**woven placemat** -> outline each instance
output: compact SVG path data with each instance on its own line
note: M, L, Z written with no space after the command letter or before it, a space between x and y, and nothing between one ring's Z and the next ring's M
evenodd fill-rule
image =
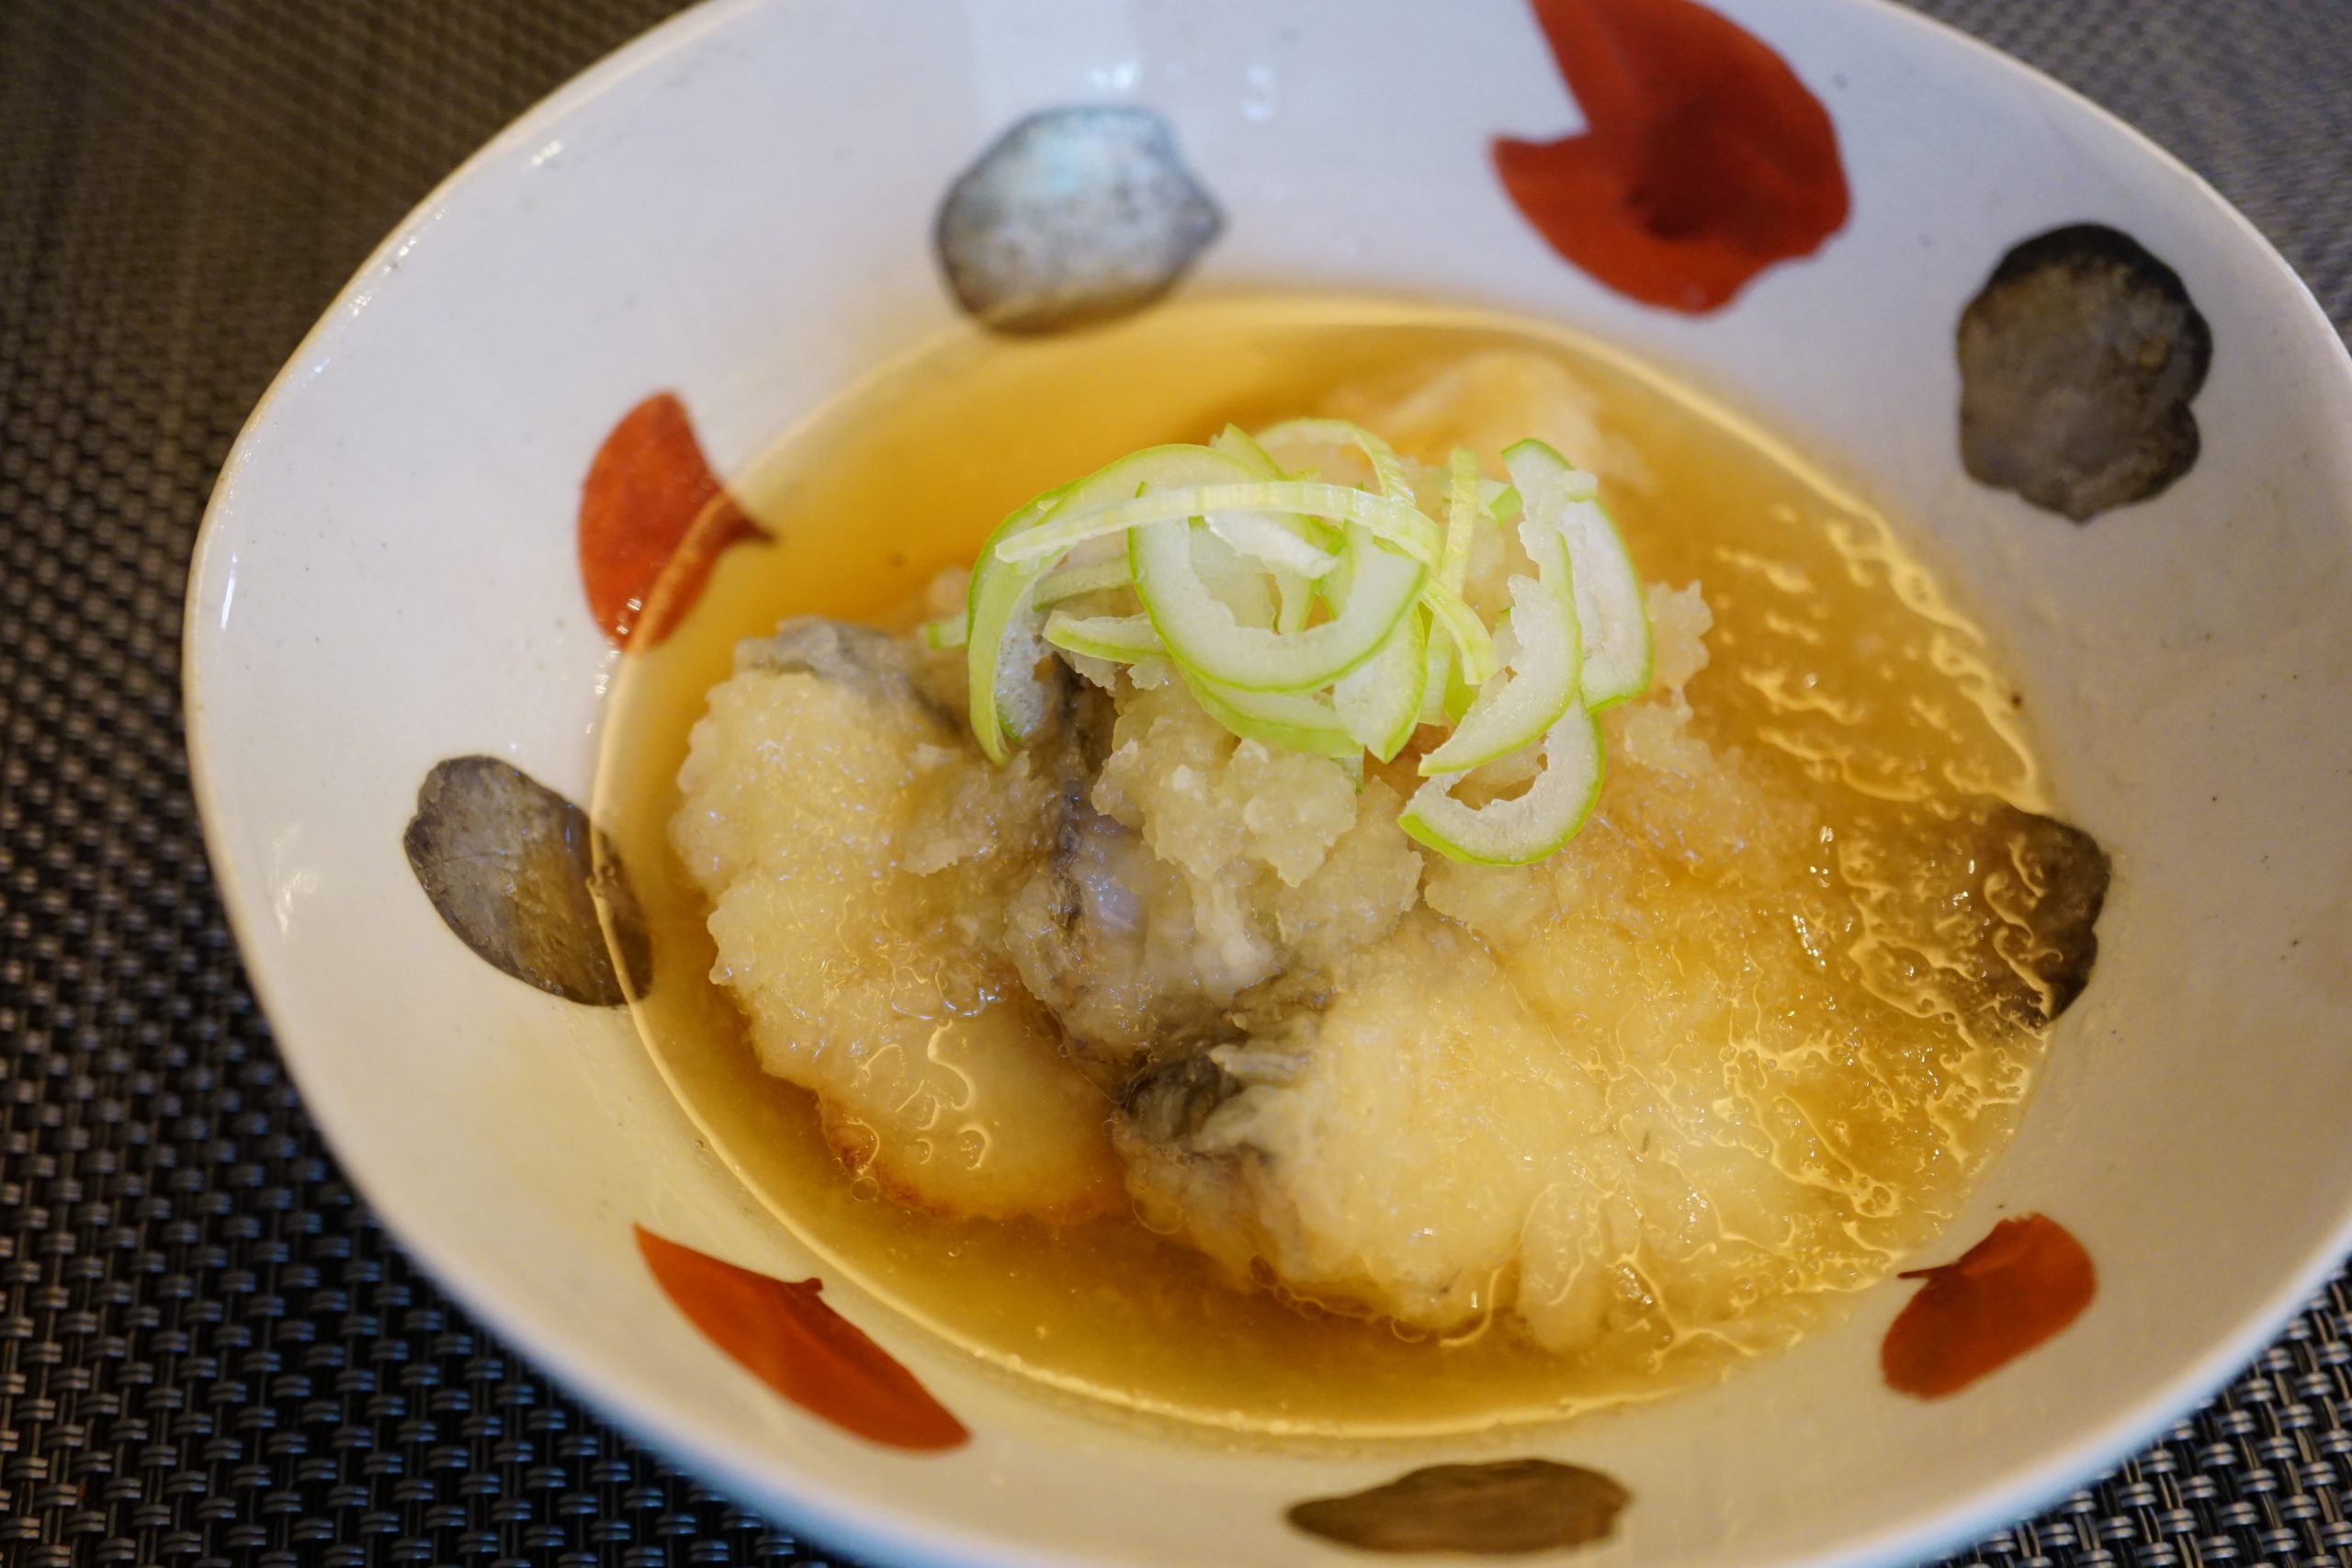
M183 577L205 498L232 436L269 378L366 252L453 164L552 86L659 18L668 0L0 0L0 1563L321 1564L825 1562L614 1434L449 1304L370 1221L304 1117L240 971L198 840L181 744L176 651ZM2204 172L2279 243L2343 326L2352 319L2352 9L2344 0L1931 0L1928 8L2050 70L2133 120ZM2352 1299L2341 1282L2218 1402L2114 1476L1962 1559L1985 1565L2352 1564L2345 1457L2352 1452Z

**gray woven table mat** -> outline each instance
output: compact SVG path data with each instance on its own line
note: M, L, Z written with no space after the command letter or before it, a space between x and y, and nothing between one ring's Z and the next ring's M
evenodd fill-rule
M231 439L270 376L368 249L448 167L547 90L658 18L666 0L0 0L0 1564L820 1563L825 1560L619 1438L447 1303L369 1220L303 1116L240 972L198 839L179 730L176 654L182 580L204 500ZM2099 97L2199 168L2273 237L2344 327L2352 314L2352 0L1928 0L1930 8ZM2120 1472L1963 1558L1985 1565L2352 1564L2352 1294L2341 1281L2215 1404Z

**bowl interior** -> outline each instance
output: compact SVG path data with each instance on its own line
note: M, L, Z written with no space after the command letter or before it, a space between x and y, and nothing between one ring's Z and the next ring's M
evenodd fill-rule
M1973 1239L2004 1212L2058 1213L2093 1251L2101 1293L2075 1329L1954 1400L1921 1404L1883 1387L1874 1348L1905 1292L1880 1289L1842 1325L1713 1390L1509 1441L1620 1476L1636 1499L1595 1560L1682 1565L1897 1560L2000 1523L2124 1449L2234 1368L2335 1261L2352 1207L2352 626L2340 613L2352 551L2352 376L2337 337L2273 252L2190 175L2103 115L1989 52L1871 0L1717 6L1780 53L1829 109L1854 198L1851 218L1815 255L1767 270L1727 310L1694 317L1632 303L1561 261L1510 207L1487 158L1494 135L1562 136L1579 117L1526 9L1510 0L1359 12L1314 3L944 6L919 30L889 7L800 0L697 9L576 82L489 146L386 243L289 366L236 447L206 526L188 615L190 731L209 839L249 965L308 1102L351 1174L409 1247L491 1324L606 1409L734 1490L845 1544L912 1560L1288 1562L1327 1552L1282 1523L1289 1503L1493 1445L1435 1442L1382 1453L1235 1452L1112 1422L965 1365L830 1277L827 1297L919 1373L976 1432L943 1458L880 1451L778 1401L685 1325L643 1269L632 1222L786 1279L819 1270L693 1134L621 1013L551 998L476 962L422 898L400 848L421 780L443 758L488 753L584 802L615 656L581 595L573 529L582 473L616 416L655 389L677 390L721 473L876 363L962 322L931 250L942 192L1004 128L1042 107L1134 103L1159 113L1224 220L1184 287L1309 286L1458 300L1555 320L1634 352L1741 406L1914 527L2020 677L2063 807L2116 857L2096 982L2064 1021L2026 1124L1952 1233ZM1972 480L1959 456L1954 323L2007 252L2028 237L2086 221L2122 231L2177 272L2211 331L2196 462L2159 496L2077 524Z

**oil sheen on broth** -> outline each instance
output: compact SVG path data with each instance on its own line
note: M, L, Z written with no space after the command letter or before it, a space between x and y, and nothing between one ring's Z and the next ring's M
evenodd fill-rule
M2037 1029L1989 1026L1999 999L1962 992L1934 949L1954 857L1952 823L2045 806L2011 695L1981 640L1883 521L1766 436L1694 395L1587 342L1511 318L1343 298L1236 298L1167 306L1114 327L1038 342L957 338L879 374L765 452L732 486L777 542L726 554L695 612L663 646L627 659L611 699L596 804L648 910L658 969L635 1015L649 1047L696 1123L756 1194L838 1269L944 1337L1008 1370L1129 1408L1252 1432L1363 1435L1460 1429L1558 1416L1703 1379L1808 1330L1939 1232L1984 1158L2007 1139L2041 1055ZM1578 1354L1552 1354L1484 1315L1452 1336L1412 1332L1228 1286L1207 1258L1125 1216L1067 1224L947 1219L902 1208L834 1156L808 1094L760 1072L733 1000L712 982L707 909L667 840L689 733L738 643L796 614L906 625L936 572L967 563L995 519L1033 494L1136 447L1295 415L1383 407L1393 425L1415 423L1396 397L1452 367L1500 354L1548 362L1583 389L1585 463L1599 469L1639 570L1652 583L1704 585L1712 661L1689 683L1690 733L1765 776L1820 825L1805 852L1731 857L1735 896L1702 907L1771 911L1770 931L1715 915L1653 933L1670 972L1772 964L1784 978L1668 1052L1626 1044L1628 1020L1669 1010L1674 999L1602 969L1577 980L1606 994L1569 994L1543 953L1494 943L1499 972L1565 1040L1590 1042L1642 1114L1674 1119L1684 1063L1699 1061L1758 1105L1742 1151L1792 1192L1829 1195L1849 1213L1833 1243L1770 1213L1706 1213L1642 1241L1657 1268L1702 1269L1717 1255L1732 1323L1694 1333L1629 1311L1627 1329ZM1642 897L1641 877L1672 876L1670 845L1595 895ZM1452 433L1387 428L1403 447Z

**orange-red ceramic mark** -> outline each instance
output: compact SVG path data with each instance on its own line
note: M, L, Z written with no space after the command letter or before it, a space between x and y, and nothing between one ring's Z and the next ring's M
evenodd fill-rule
M638 1227L634 1229L640 1253L667 1296L713 1343L786 1398L823 1418L874 1442L905 1450L937 1450L957 1448L968 1439L968 1430L930 1394L909 1371L820 1299L820 1280L785 1281L750 1271Z
M649 397L624 415L597 451L584 482L578 524L580 566L592 614L616 646L652 645L665 638L698 598L718 556L732 545L767 536L733 503L704 457L684 405L674 394L663 392Z
M1889 1329L1882 1347L1882 1370L1894 1390L1928 1399L1950 1395L2042 1343L2071 1324L2095 1295L2096 1274L2088 1253L2066 1229L2043 1215L2001 1221L1984 1239L1951 1264L1904 1273L1901 1278L1928 1280Z
M1532 0L1535 16L1588 124L1584 133L1548 144L1498 138L1492 154L1508 195L1556 252L1605 285L1643 302L1699 314L1721 308L1767 265L1810 254L1846 222L1850 201L1833 123L1824 107L1770 47L1694 0Z

